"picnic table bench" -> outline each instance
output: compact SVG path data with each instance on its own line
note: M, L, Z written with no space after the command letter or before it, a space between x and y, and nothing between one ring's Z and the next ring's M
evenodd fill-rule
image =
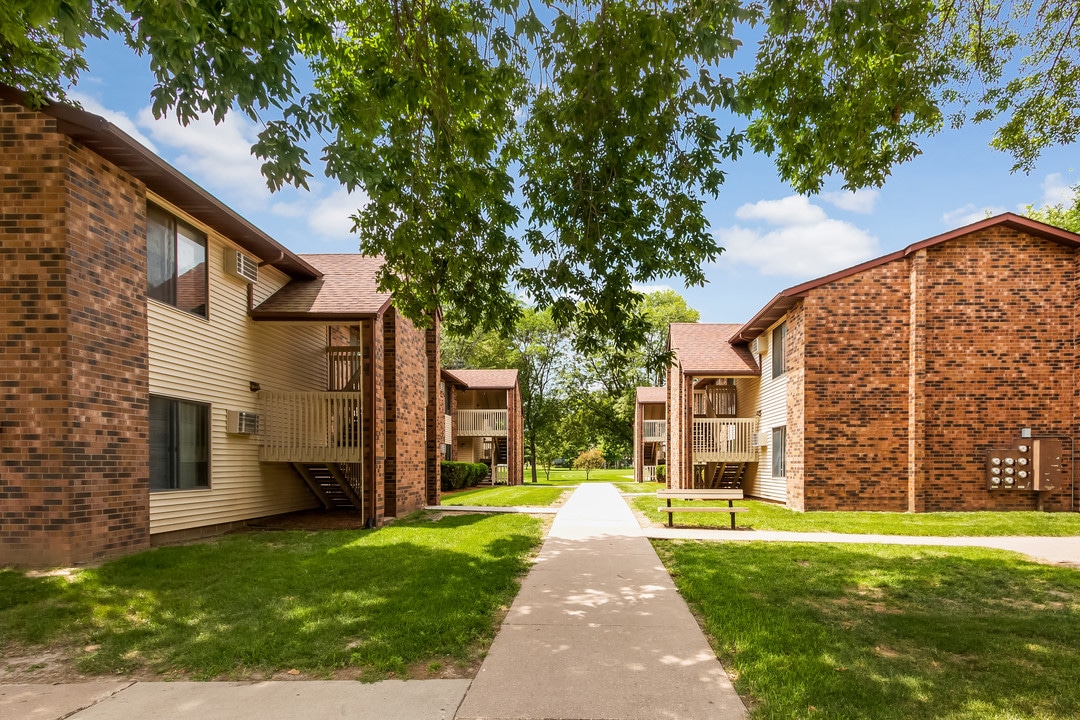
M733 507L733 500L742 500L744 497L742 489L670 489L657 491L657 499L666 499L667 503L666 507L659 507L657 511L668 514L668 527L673 525L673 514L677 512L723 512L730 513L731 521L731 529L736 529L735 513L748 512L751 508L741 507ZM728 507L671 507L671 499L694 500L727 500Z

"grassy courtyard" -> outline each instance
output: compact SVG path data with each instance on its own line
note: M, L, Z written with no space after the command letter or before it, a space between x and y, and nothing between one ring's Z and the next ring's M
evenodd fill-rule
M558 502L565 493L572 492L569 488L558 486L530 485L520 486L505 486L472 488L450 494L443 493L441 505L451 506L504 507L519 506L548 507Z
M1080 717L1080 572L1028 562L1013 554L990 550L770 543L713 543L658 541L654 544L680 590L700 619L740 693L751 698L752 716L755 720L797 718L900 720L927 718L954 720L1063 720Z
M420 513L378 531L252 532L225 536L212 542L150 550L61 576L31 576L15 570L0 570L0 660L46 647L69 655L76 670L90 674L141 673L198 679L256 677L289 670L327 678L344 668L365 679L424 675L448 663L467 666L476 662L493 639L502 609L509 605L541 537L541 521L522 515L444 517L434 522Z
M606 482L619 483L633 481L633 468L613 469L598 469L589 471L587 481L585 471L563 468L552 468L548 478L543 467L538 467L537 472L537 484L564 485L575 485L585 482ZM531 485L531 469L526 467L524 477L525 483Z
M996 536L1019 535L1046 536L1080 536L1080 513L1002 512L898 513L880 512L795 512L779 505L751 500L741 500L736 505L750 508L750 512L737 515L737 526L760 530L925 536ZM728 516L716 513L682 512L675 517L676 526L715 528L727 526ZM653 497L638 497L631 500L633 506L654 522L667 523L667 515L656 510L666 502ZM671 504L678 506L716 505L726 507L726 502L676 501Z

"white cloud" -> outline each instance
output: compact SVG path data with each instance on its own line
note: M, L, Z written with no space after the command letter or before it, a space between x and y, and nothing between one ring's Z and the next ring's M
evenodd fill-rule
M355 214L369 201L364 193L357 191L351 194L343 187L335 190L327 197L317 200L308 212L308 225L316 233L329 239L343 240L353 236L352 226L353 222L350 216Z
M230 200L249 207L264 207L268 202L271 194L261 173L261 161L251 154L250 148L255 141L258 129L253 122L235 113L229 114L222 123L215 124L211 117L204 116L184 126L172 117L156 119L150 108L146 107L139 112L136 122L159 144L180 152L173 157L176 166L210 189L223 194Z
M777 200L763 200L755 203L742 205L736 211L735 216L741 220L760 220L770 224L783 226L813 224L827 219L827 215L823 209L810 203L806 197L798 195L793 195Z
M850 223L830 218L822 208L812 204L803 196L794 195L778 200L769 200L741 206L735 213L740 220L758 220L776 227L769 229L735 226L718 231L718 241L726 249L722 257L732 262L750 266L763 274L807 278L819 276L859 263L879 254L877 238Z
M845 191L822 193L820 196L822 200L842 210L863 214L872 214L880 193L874 189L861 189L853 192Z
M1045 178L1042 184L1043 196L1042 201L1044 205L1056 205L1063 204L1067 206L1071 206L1076 198L1076 193L1073 187L1066 182L1064 176L1060 173L1052 173Z
M963 206L947 212L943 214L942 218L945 225L951 228L960 227L977 222L1008 211L1007 208L999 206L979 206L969 203Z
M106 107L94 98L83 93L73 92L70 96L81 105L84 110L101 116L130 136L152 152L159 153L152 141L141 132L135 122L124 113L112 110Z
M644 284L632 283L631 288L633 291L645 294L661 292L674 291L673 287L667 284Z

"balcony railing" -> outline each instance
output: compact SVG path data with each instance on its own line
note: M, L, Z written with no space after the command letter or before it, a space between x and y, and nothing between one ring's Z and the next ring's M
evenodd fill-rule
M504 437L507 435L508 419L507 410L458 410L458 436Z
M732 385L713 385L693 392L694 416L710 415L714 417L733 417L737 411L737 394L736 387Z
M661 441L666 441L666 420L644 420L642 430L642 440L646 442Z
M756 418L719 418L717 419L694 419L693 424L693 460L695 464L714 462L753 462L759 459L755 439L758 422Z
M508 465L504 464L499 464L494 466L494 472L492 480L495 485L509 485L509 476Z
M271 462L324 463L359 463L362 459L363 444L362 431L362 401L360 392L283 392L261 391L259 397L262 407L263 419L260 430L260 460Z
M362 390L362 348L358 346L332 346L326 348L328 372L328 391L339 391L358 392Z

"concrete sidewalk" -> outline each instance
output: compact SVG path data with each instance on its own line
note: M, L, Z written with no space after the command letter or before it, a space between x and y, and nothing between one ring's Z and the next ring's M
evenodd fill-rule
M336 718L355 720L451 720L469 685L469 680L424 680L420 681L387 681L371 684L348 681L288 681L245 683L208 682L99 682L56 685L0 685L0 718L7 720L127 720L141 719L166 720L328 720Z
M576 720L733 719L746 717L746 710L698 626L624 500L611 484L581 485L558 513L533 570L529 573L457 715L458 720Z
M685 528L650 527L644 530L646 537L656 539L693 539L715 541L743 541L882 544L924 546L983 547L1014 551L1027 555L1035 560L1049 564L1062 564L1080 568L1080 537L1037 537L1015 536L960 537L903 536L891 535L849 534L822 532L802 532Z

